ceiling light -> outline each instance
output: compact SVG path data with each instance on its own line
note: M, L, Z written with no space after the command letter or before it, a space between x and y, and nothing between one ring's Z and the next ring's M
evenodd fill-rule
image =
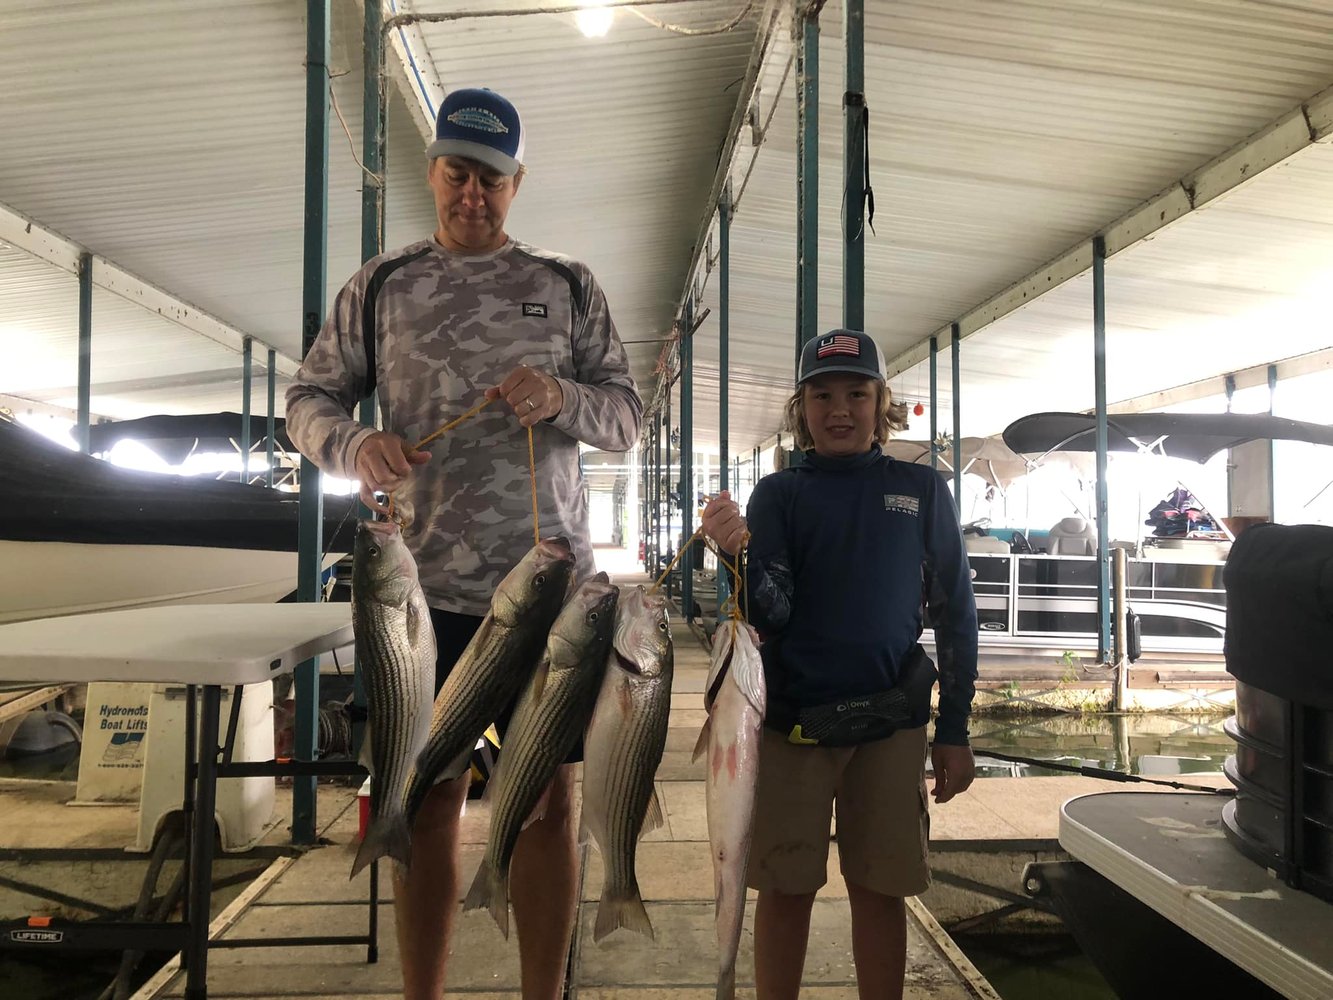
M614 18L614 11L605 7L598 6L584 9L575 13L576 24L585 37L592 38L604 37L608 32Z

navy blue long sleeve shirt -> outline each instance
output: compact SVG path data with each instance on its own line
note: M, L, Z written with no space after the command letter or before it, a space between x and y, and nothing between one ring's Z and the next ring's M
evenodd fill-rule
M767 476L756 485L746 512L751 539L747 547L750 620L764 636L762 651L770 692L797 709L892 688L921 634L923 595L928 598L935 631L940 693L935 742L964 746L977 673L977 616L960 525L950 497L931 468L889 459L875 445L867 454L831 459L809 451L802 465Z

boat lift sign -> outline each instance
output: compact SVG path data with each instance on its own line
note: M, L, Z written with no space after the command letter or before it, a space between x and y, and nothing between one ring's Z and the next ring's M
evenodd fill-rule
M149 726L149 707L153 685L133 683L92 683L89 687L75 803L139 803Z

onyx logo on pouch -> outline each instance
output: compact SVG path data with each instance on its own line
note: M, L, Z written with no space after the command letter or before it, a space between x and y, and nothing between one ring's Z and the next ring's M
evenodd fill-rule
M524 317L548 317L547 305L541 303L523 302L522 305L522 313Z
M920 499L909 495L886 494L884 498L885 510L919 516Z

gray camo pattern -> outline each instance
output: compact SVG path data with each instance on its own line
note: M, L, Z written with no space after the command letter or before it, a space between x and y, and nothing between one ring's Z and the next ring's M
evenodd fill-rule
M638 438L643 408L603 292L586 265L511 240L494 253L472 256L450 252L431 238L368 261L339 292L331 312L286 395L287 430L299 450L327 474L355 480L355 452L372 432L351 416L366 387L363 308L372 276L382 263L425 251L424 255L393 270L377 294L375 310L377 377L382 426L413 444L478 403L515 368L528 364L557 378L565 398L562 413L534 428L540 534L568 537L576 557L576 578L579 583L595 573L584 484L578 461L579 441L608 452L629 450ZM527 435L506 403L497 402L428 446L432 460L416 469L396 498L411 503L416 519L402 533L418 564L424 593L431 606L458 613L484 615L499 582L533 544ZM568 280L542 261L557 261L576 275L584 308L578 309Z

